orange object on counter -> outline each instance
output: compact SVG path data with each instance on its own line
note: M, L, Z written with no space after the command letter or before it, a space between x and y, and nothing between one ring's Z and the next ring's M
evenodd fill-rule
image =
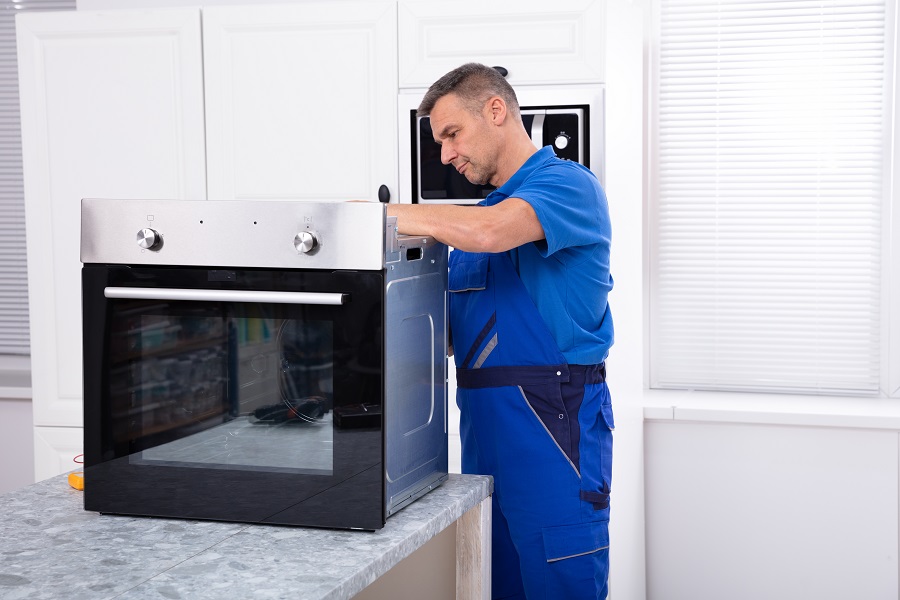
M84 476L83 472L73 472L68 475L68 482L71 487L77 490L84 490Z

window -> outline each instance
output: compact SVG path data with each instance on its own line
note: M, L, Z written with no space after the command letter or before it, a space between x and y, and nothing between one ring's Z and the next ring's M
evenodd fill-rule
M0 355L16 355L25 356L30 355L25 234L24 199L16 50L15 15L22 11L39 10L75 10L75 0L3 0L0 4L0 92L0 283Z
M656 0L651 74L650 203L650 387L874 396L889 394L895 385L887 383L889 335L891 93L893 82L892 0L763 0Z

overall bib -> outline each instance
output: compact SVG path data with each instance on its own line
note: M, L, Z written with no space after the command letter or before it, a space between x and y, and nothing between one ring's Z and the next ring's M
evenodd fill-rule
M611 477L613 415L603 365L568 365L516 271L508 254L476 254L454 250L450 257L450 324L457 374L463 473L489 474L494 477L492 544L492 598L561 599L605 598L607 594L609 497Z

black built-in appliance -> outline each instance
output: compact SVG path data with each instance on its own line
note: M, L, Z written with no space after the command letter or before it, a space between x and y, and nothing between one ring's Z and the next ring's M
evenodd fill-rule
M447 248L428 237L398 236L382 204L362 202L136 201L85 199L82 204L84 387L85 509L104 513L374 530L383 526L386 518L447 479L446 382L446 302Z
M410 126L412 150L412 198L414 203L457 204L474 204L485 198L495 188L488 184L481 185L471 183L452 166L441 162L441 147L434 139L429 117L416 117L416 110L410 110ZM577 105L530 106L520 108L523 124L537 148L551 146L558 157L590 166L589 138L590 114L589 104Z

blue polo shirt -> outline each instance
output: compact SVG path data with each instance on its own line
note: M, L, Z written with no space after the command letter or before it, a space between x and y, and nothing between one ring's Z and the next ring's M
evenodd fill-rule
M595 175L579 163L557 158L550 145L537 152L502 186L490 194L481 204L489 206L511 197L521 198L532 206L544 230L545 240L529 243L509 251L518 273L536 306L569 364L595 364L604 361L614 340L613 323L608 304L608 295L613 286L610 270L611 227L606 196Z

